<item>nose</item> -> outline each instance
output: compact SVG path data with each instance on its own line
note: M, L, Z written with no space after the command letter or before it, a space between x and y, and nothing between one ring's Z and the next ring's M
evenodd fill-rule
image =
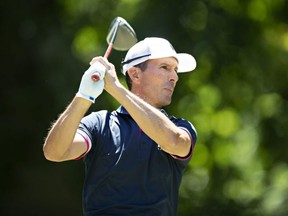
M176 83L177 82L179 78L177 73L175 70L173 73L169 73L171 74L170 79L171 82Z

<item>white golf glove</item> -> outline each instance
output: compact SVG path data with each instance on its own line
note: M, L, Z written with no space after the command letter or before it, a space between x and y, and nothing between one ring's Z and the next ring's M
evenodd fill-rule
M105 66L99 62L96 62L93 64L87 69L82 77L79 89L76 95L77 96L85 99L90 101L94 103L96 98L103 92L104 86L104 78L106 70ZM99 76L100 80L96 81L92 79L92 75L96 75L95 74Z

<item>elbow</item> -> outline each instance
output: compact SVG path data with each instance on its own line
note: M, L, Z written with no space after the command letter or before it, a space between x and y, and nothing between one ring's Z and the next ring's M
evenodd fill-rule
M44 157L47 159L45 160L56 162L59 160L48 150L47 151L47 147L46 149L44 145L43 150Z
M59 162L64 161L60 158L62 158L61 156L56 154L54 150L47 146L46 143L45 143L43 147L43 153L46 160L54 162Z
M170 137L170 142L166 142L166 146L164 143L162 146L160 145L163 149L165 151L173 155L176 155L182 157L187 156L188 152L189 153L191 146L191 141L188 136L175 135L172 137Z

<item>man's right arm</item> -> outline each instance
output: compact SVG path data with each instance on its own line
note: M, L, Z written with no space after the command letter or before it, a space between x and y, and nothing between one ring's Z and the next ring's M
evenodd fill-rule
M84 137L77 133L76 132L78 128L80 122L89 108L95 100L102 92L104 88L104 80L96 81L92 79L92 75L96 72L101 74L104 76L106 68L98 62L94 64L92 62L90 67L85 72L82 77L80 85L78 92L71 103L52 126L45 141L43 148L44 154L46 159L59 162L62 161L75 159L84 154L87 150L87 144Z
M83 117L91 105L93 103L89 101L80 97L75 97L71 103L52 126L45 141L43 148L44 154L46 159L57 162L74 159L85 153L87 149L87 145L84 138L80 135L76 133L80 122Z

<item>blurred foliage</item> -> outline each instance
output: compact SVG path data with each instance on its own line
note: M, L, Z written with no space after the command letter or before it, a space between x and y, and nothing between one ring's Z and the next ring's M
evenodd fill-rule
M288 216L288 166L287 162L288 148L288 115L288 2L284 0L145 0L69 0L17 1L1 2L1 98L2 163L1 168L3 174L0 181L2 196L0 207L0 215L82 215L81 194L83 178L83 163L74 161L54 164L45 160L42 154L43 140L51 123L64 109L77 91L81 76L93 56L103 55L106 49L106 35L111 21L117 16L122 16L132 25L140 39L150 36L166 37L178 52L186 52L194 55L198 64L196 72L179 75L180 79L172 103L167 109L170 114L188 119L195 125L199 137L192 160L184 176L180 191L179 206L179 215ZM120 105L105 92L90 110L113 109ZM120 71L120 62L126 53L113 51L109 59ZM123 76L118 75L123 82Z

